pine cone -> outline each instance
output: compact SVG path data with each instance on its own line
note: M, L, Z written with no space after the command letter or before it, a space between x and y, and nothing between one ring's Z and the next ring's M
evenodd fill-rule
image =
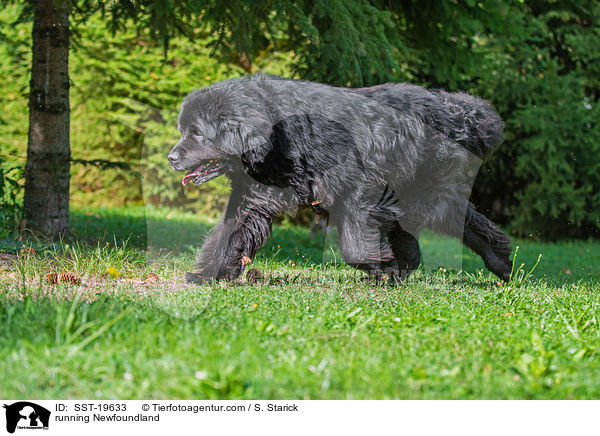
M81 285L81 279L72 273L50 273L45 276L46 280L49 284L68 283L75 285Z
M56 284L58 281L58 274L56 273L50 273L45 275L46 281L50 284Z
M148 273L144 281L147 283L160 281L160 279L158 275L154 273Z
M61 283L70 283L74 285L80 285L81 283L81 279L74 274L70 273L63 273L65 274L60 274L59 277L58 282Z
M256 283L263 280L263 276L262 272L257 269L254 268L249 270L246 274L246 279L248 283Z

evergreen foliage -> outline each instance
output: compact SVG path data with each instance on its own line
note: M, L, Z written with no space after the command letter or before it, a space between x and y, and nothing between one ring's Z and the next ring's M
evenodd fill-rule
M532 1L513 13L514 24L521 23L516 33L494 39L492 46L501 55L488 56L487 70L475 88L492 101L506 120L507 141L492 159L476 184L476 200L508 221L518 234L529 236L551 238L598 236L600 228L600 111L599 105L600 87L600 4L592 1Z
M465 90L491 101L506 121L507 141L482 169L475 185L473 200L495 220L509 226L515 234L554 238L596 236L600 228L600 134L598 101L600 94L600 4L593 1L511 1L404 0L399 2L351 1L232 0L227 2L215 1L166 2L74 1L73 44L71 55L71 140L74 162L72 170L72 199L75 204L122 204L142 201L138 168L141 152L145 152L154 181L145 197L155 203L187 206L208 214L217 214L226 196L226 183L217 179L199 190L181 189L178 175L163 168L164 153L177 138L174 121L180 101L188 91L220 80L259 70L344 86L366 86L392 80L405 81L452 90ZM6 169L24 165L27 128L27 97L31 55L27 3L14 1L0 9L0 21L17 24L0 29L0 76L8 78L0 95L0 133L4 174L17 174ZM126 163L131 171L80 163L100 159Z

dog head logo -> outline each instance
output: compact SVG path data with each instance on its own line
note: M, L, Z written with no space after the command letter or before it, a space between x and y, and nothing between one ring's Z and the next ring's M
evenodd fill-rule
M22 401L24 402L17 402L10 405L2 405L6 410L6 428L9 433L14 433L16 428L23 429L48 429L50 416L51 412L48 410L34 403Z

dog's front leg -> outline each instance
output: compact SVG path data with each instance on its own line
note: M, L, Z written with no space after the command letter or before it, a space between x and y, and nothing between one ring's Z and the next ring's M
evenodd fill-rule
M258 250L264 246L271 232L272 219L279 211L278 202L270 196L262 196L257 192L250 190L236 191L235 186L227 208L221 221L213 230L202 247L199 263L199 273L186 273L186 281L201 284L213 280L233 280L237 278Z

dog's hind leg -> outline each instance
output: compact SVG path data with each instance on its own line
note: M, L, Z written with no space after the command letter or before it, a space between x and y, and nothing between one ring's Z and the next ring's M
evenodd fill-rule
M487 268L503 280L507 282L510 278L511 268L510 255L511 251L510 238L504 233L491 221L486 217L475 210L473 205L469 203L465 220L463 240L464 244L482 257Z
M398 265L399 271L399 279L403 280L408 277L411 273L419 267L421 258L418 241L413 235L402 228L397 222L388 234L388 238L391 244L392 249Z
M395 195L393 190L386 186L380 196L379 200L371 209L369 215L369 225L379 229L386 242L381 243L381 252L386 252L386 247L390 246L394 258L394 262L387 262L394 267L392 268L387 267L390 284L396 284L403 281L415 270L420 266L420 252L417 239L409 232L404 229L398 220L398 200Z
M345 262L349 265L366 272L370 278L376 281L381 281L386 274L393 281L399 276L399 269L390 244L377 226L372 225L367 218L368 214L361 220L361 214L353 210L352 213L338 214L334 222L338 228L340 249Z

